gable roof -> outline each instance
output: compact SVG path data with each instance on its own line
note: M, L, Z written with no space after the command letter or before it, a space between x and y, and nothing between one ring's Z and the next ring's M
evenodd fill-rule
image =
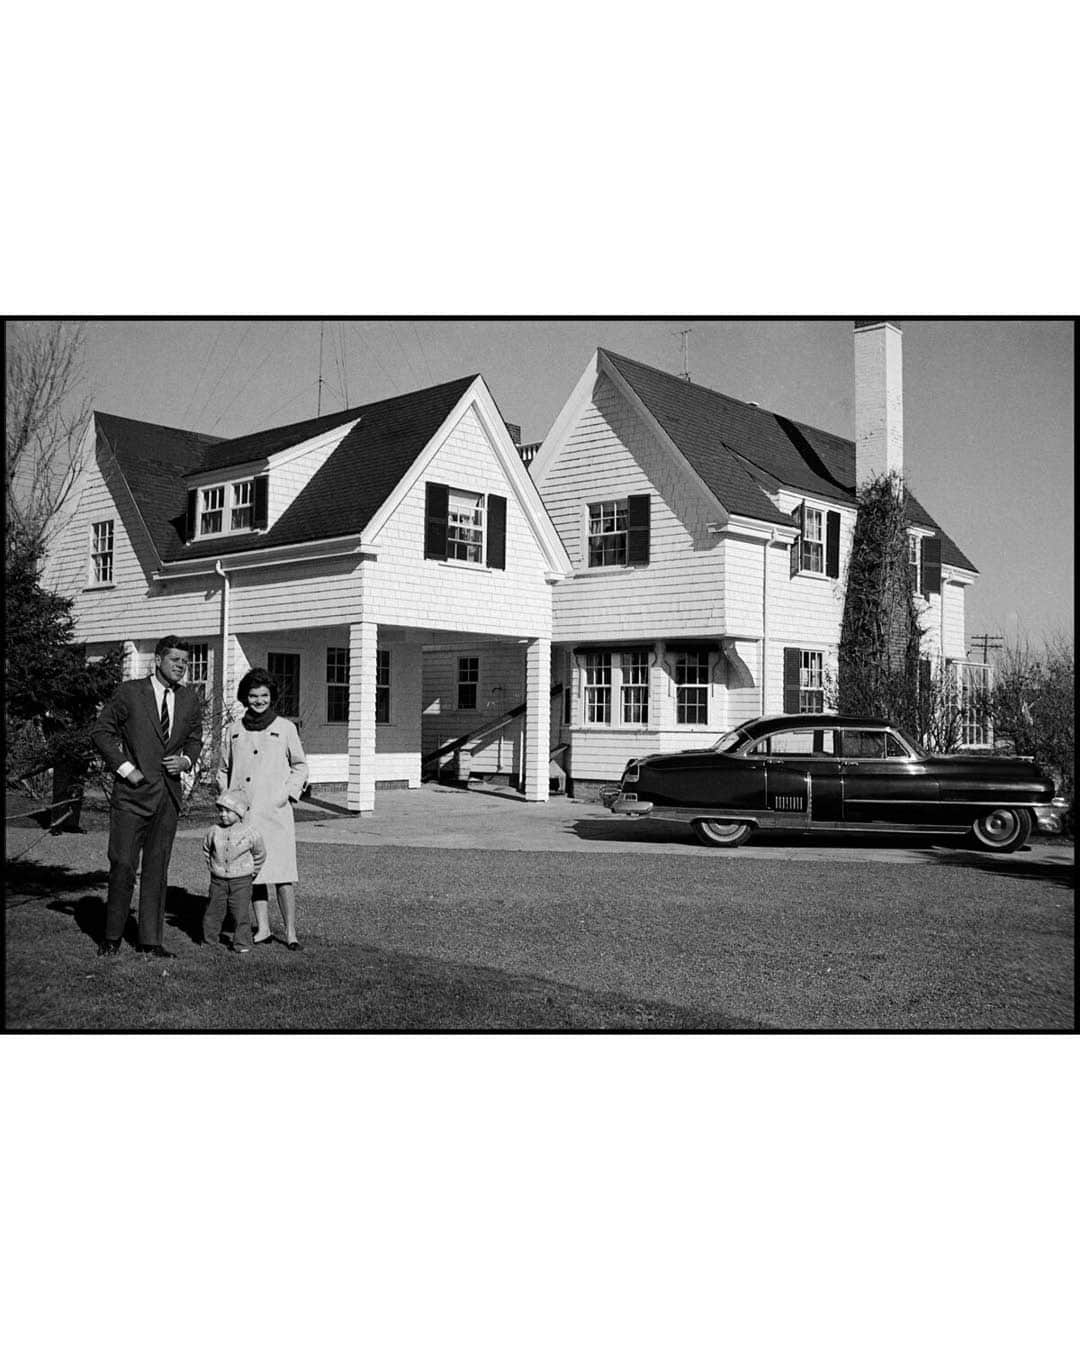
M98 432L107 441L135 498L162 561L215 556L338 537L362 531L477 377L468 376L437 386L301 422L229 440L100 413L95 414ZM263 459L352 420L358 422L268 532L253 538L247 535L225 536L184 545L187 490L185 476Z
M720 502L732 512L773 523L792 523L765 494L781 487L855 506L855 442L731 397L601 348L598 355L622 378ZM909 522L935 531L941 538L943 564L975 571L972 563L910 493L906 494Z

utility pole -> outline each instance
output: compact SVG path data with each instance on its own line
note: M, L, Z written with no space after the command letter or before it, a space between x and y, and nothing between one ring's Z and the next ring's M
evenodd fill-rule
M972 636L969 645L972 648L981 644L983 651L983 665L988 664L988 651L996 651L1001 649L1004 635L982 634Z
M682 337L683 365L683 370L682 377L685 381L690 382L690 376L688 368L688 336L693 330L688 328L684 330L678 330L674 335Z

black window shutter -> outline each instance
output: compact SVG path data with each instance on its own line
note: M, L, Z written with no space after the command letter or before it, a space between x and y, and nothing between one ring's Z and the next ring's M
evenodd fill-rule
M828 511L826 517L826 576L833 578L838 578L840 573L839 564L840 538L840 513L833 511Z
M268 475L261 475L254 478L253 483L253 497L252 526L256 529L265 529L268 522Z
M447 547L448 513L448 499L449 489L447 485L428 481L426 485L425 539L424 557L445 560Z
M802 537L804 526L804 513L805 503L801 503L791 514L792 521L799 531L799 535L792 544L790 554L790 574L793 577L801 571L801 559Z
M187 493L186 522L186 539L190 541L194 540L196 532L196 524L198 504L198 489L189 489Z
M487 503L487 553L486 562L488 567L506 570L506 529L507 499L495 494L488 494Z
M784 648L784 713L799 713L800 672L801 668L801 649L793 648Z
M627 500L627 521L628 527L627 558L628 564L648 564L650 559L651 498L649 494L630 495Z
M922 539L922 590L925 597L941 593L941 540L936 536L929 536Z

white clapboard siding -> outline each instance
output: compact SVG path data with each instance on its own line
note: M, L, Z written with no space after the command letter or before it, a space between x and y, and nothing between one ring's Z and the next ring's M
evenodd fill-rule
M464 735L473 735L506 712L524 701L524 648L518 645L478 643L425 649L423 689L423 751L426 755ZM472 772L517 775L520 769L521 722L520 718L472 739L466 746L472 758ZM479 683L476 709L457 709L458 660L462 657L476 657L479 662Z
M437 630L516 635L549 636L551 629L551 590L544 578L547 565L537 540L473 408L468 409L373 541L379 560L367 565L364 584L364 614L378 622ZM506 570L424 558L426 483L430 481L469 491L499 494L507 499Z
M562 642L605 638L627 640L677 633L686 636L725 632L723 553L708 530L710 516L703 494L694 489L637 414L629 408L604 376L562 447L543 484L542 498L576 569L573 578L560 584L555 591L555 638ZM645 493L651 497L650 560L648 566L588 568L587 548L587 504Z
M943 578L941 599L943 615L942 622L942 654L945 659L955 661L963 661L967 659L965 616L966 587L957 583L948 581Z

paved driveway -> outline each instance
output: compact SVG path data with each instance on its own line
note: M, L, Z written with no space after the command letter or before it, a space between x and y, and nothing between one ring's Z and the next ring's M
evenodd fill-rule
M711 849L698 844L689 828L665 822L633 821L617 818L600 805L557 796L542 804L525 802L515 791L490 788L463 789L427 784L416 790L379 791L373 814L354 817L343 810L343 798L319 798L301 804L297 811L297 837L300 842L373 846L399 845L418 848L641 854L674 854L684 857L708 857L718 868L733 860L798 861L813 864L853 861L915 865L929 863L966 847L960 837L899 836L849 837L839 842L832 837L771 836L735 849ZM1006 869L1037 857L1040 865L1072 866L1073 846L1035 837L1030 847L1011 855L978 854L980 861ZM201 834L206 826L182 828L181 835Z

